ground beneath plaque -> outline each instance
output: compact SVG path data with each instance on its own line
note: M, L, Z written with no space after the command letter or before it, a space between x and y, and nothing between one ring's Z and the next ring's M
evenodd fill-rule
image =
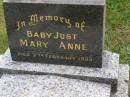
M72 79L65 78L53 76L45 75L41 76L21 75L3 75L0 81L0 86L1 84L0 91L0 97L110 97L110 92L111 86L106 84L94 83L95 82L84 81Z
M111 94L111 85L106 84L102 83L93 82L89 81L84 81L77 79L72 79L63 77L48 75L30 75L8 74L3 74L0 80L0 97L128 97L128 69L127 65L120 65L119 75L117 92L113 94L112 92Z
M118 72L119 68L119 55L117 54L106 51L104 51L103 56L103 67L101 68L91 68L75 66L56 65L50 64L31 63L27 62L20 62L12 61L9 49L8 49L4 55L0 58L1 63L0 64L0 70L5 73L5 72L9 74L11 73L15 73L20 74L18 73L29 74L47 74L58 75L68 77L76 78L85 80L89 80L93 81L100 82L108 84L111 84L113 90L111 91L114 92L115 92L117 87Z
M106 51L103 54L103 60L104 58L103 64L103 68L87 68L72 66L66 66L62 65L60 66L58 65L34 63L18 62L12 61L9 50L7 50L5 54L0 56L0 71L2 76L0 80L0 97L52 97L128 97L128 93L129 69L128 65L120 65L119 62L119 55L117 54ZM44 96L39 96L42 95Z

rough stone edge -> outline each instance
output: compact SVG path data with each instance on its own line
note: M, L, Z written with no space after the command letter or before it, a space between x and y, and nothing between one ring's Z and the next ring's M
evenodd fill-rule
M129 68L128 64L120 64L119 68L120 66L119 71L119 77L118 82L117 91L114 95L112 92L111 97L128 97L129 86L128 88L129 84Z
M57 4L71 4L84 5L105 5L105 0L4 0L4 3L44 3Z

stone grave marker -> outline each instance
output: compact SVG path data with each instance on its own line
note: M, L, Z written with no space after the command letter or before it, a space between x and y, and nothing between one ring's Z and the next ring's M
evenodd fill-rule
M123 65L119 64L119 56L118 54L106 51L103 51L104 22L105 4L105 0L4 0L4 9L5 15L6 25L9 41L9 49L2 55L0 55L0 78L1 76L0 85L0 97L11 96L35 96L40 97L41 95L51 97L53 94L53 97L65 96L84 97L96 97L128 97L129 70L129 66L126 64ZM95 68L88 68L93 67Z
M56 64L60 65L61 64L68 65L94 67L102 67L102 59L104 28L104 19L105 1L103 0L69 0L71 1L65 0L4 0L4 9L6 22L7 30L9 41L9 45L13 61L17 61L36 62L52 64Z

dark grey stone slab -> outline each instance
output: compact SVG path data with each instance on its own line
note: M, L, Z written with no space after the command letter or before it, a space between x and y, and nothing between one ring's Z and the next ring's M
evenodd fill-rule
M106 83L108 84L112 84L112 91L116 91L117 81L118 77L119 61L119 55L117 54L106 51L104 51L103 56L103 68L89 68L85 67L71 66L60 65L46 64L34 63L18 62L12 61L9 50L7 50L5 54L4 54L2 58L0 58L1 63L0 64L0 68L3 72L10 73L15 73L38 74L50 74L62 76L76 78L76 79L89 80L93 81Z
M0 70L0 79L3 74Z
M49 3L62 4L81 4L79 5L83 4L87 5L85 4L90 5L104 5L105 4L105 0L4 0L4 2L8 2L12 3L10 2L17 3Z
M8 33L9 47L11 52L12 58L12 60L16 61L35 62L60 65L62 64L71 66L69 65L88 67L92 67L101 68L102 66L102 54L103 50L104 32L104 14L105 6L103 5L87 5L89 4L83 5L78 2L80 2L84 3L90 2L94 4L100 1L98 0L86 0L82 1L78 0L78 1L73 0L73 1L69 0L73 3L73 2L77 2L77 4L70 4L72 3L66 4L57 4L47 3L48 0L44 1L34 0L9 0L9 2L4 2L4 9L7 33ZM50 2L64 2L61 0L50 0ZM101 1L103 2L104 0L99 0Z
M0 79L3 74L2 71L0 71ZM2 58L3 55L0 55L0 58ZM1 60L2 59L0 59L0 60Z
M128 64L121 64L119 67L119 73L118 84L117 91L114 95L113 93L111 97L128 97L128 93L129 87L128 89L129 83L129 68Z
M76 79L70 79L61 77L45 75L40 76L36 75L3 75L1 79L0 80L0 97L110 97L110 91L111 87L110 85L93 82L87 81L83 81Z
M1 78L3 74L0 72L0 78Z

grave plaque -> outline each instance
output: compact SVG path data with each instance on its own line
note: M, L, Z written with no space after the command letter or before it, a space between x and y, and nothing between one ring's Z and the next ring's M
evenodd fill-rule
M102 56L103 44L104 12L104 0L4 0L4 8L6 24L9 41L9 46L11 51L12 59L15 61L38 62L46 63L51 64L73 65L77 66L98 67L102 67Z

